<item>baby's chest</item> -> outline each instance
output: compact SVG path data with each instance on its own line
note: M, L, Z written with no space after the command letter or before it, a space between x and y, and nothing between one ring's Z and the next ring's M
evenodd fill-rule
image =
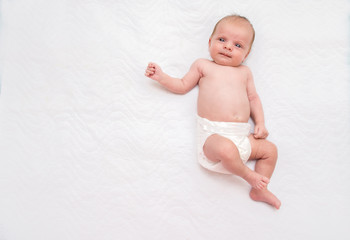
M229 88L245 88L247 83L247 78L246 74L243 73L238 71L217 71L215 72L210 72L206 74L202 77L201 82L204 86L205 85L212 87Z

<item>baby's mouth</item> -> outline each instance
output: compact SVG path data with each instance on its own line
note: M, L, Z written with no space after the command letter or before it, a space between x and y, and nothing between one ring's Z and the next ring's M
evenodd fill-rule
M220 53L220 55L230 58L232 58L232 56L228 54L224 53Z

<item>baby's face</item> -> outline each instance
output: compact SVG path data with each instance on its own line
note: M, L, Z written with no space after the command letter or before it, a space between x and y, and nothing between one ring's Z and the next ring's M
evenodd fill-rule
M253 38L253 31L248 23L240 20L232 21L224 20L218 24L215 32L209 40L209 51L212 58L215 63L226 66L231 66L236 67L240 65L246 58L248 56Z

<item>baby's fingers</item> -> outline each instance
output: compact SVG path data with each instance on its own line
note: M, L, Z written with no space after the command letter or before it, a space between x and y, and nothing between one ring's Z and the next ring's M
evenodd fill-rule
M154 64L153 66L150 62L150 65L149 63L146 69L145 74L146 76L150 76L154 74L156 70L154 66Z
M257 139L263 139L267 138L268 134L268 133L267 131L263 131L259 129L258 131L254 133L254 137Z
M155 73L155 69L149 68L147 68L145 72L150 74L154 74Z
M147 67L145 73L146 76L154 80L158 81L160 77L160 73L161 75L162 73L161 69L157 64L150 62Z
M254 136L256 139L264 138L262 136L262 134L261 130L257 127L256 129L255 127Z
M154 71L157 67L158 66L154 63L150 62L148 65L148 69L154 69Z

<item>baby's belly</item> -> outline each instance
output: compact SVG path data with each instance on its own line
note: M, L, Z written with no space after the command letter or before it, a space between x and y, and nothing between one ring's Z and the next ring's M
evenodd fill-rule
M248 122L250 115L250 106L249 101L247 95L242 93L242 91L238 91L234 89L227 91L218 90L214 91L200 91L204 89L200 89L197 101L197 112L200 117L205 118L212 121L235 122Z
M211 104L203 104L199 102L198 101L197 112L197 113L200 117L205 118L212 121L233 122L248 122L250 115L250 110L249 106L250 105L246 106L229 105L231 106L219 105L218 106Z

